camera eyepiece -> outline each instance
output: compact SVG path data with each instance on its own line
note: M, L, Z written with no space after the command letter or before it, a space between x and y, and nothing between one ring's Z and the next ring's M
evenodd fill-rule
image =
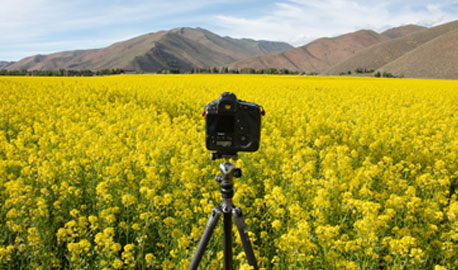
M238 101L236 96L232 93L228 92L226 92L221 95L220 100L218 107L218 111L224 113L232 113L236 111L237 109L237 105L236 107L237 101Z

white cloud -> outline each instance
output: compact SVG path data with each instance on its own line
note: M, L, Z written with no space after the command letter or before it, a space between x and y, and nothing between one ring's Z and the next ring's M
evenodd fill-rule
M381 1L367 0L363 1L335 0L287 0L277 2L274 7L265 15L252 18L233 16L215 15L216 22L226 35L237 37L250 37L258 39L277 40L285 41L297 46L302 45L314 39L325 36L334 36L364 28L379 31L392 27L408 24L418 24L426 26L431 26L458 19L458 15L447 8L454 5L456 13L458 1L445 0L440 2L432 1L424 1L420 3L412 0L408 1L397 0L393 1ZM423 10L415 7L419 5L424 6Z
M18 0L12 1L0 0L0 55L0 60L18 60L17 55L21 55L19 58L29 56L31 51L38 53L49 53L54 51L107 46L107 41L118 41L138 35L160 30L162 24L173 21L184 14L197 10L215 2L210 0L196 0L190 4L187 0L166 1L130 0L132 1L106 0L99 1L87 0L64 1L58 0ZM18 52L18 47L27 48L22 55Z
M222 35L289 42L294 45L302 45L318 37L333 36L365 28L381 31L388 28L411 23L430 26L458 19L458 0L443 0L439 2L430 0L394 0L390 1L368 0L272 0L268 1L218 0L176 0L172 1L154 0L75 0L71 1L53 0L0 0L0 60L12 60L38 53L48 53L56 51L107 46L111 43L149 32L168 29L181 26L201 26Z
M193 5L187 5L188 1L181 0L172 2L168 1L100 1L84 0L74 1L40 0L17 0L13 1L8 1L7 4L0 9L0 33L3 35L14 34L15 30L22 30L29 27L42 34L46 34L56 31L72 30L95 28L105 25L115 25L135 23L137 21L147 19L155 20L178 14L200 8L210 2L209 0L193 1Z

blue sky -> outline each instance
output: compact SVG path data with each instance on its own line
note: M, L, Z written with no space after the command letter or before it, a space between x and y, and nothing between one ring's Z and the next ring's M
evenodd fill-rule
M303 45L317 38L325 36L329 37L362 29L371 29L379 32L392 27L408 24L417 24L429 27L458 19L458 0L433 1L429 0L395 0L391 1L369 0L286 0L270 1L210 0L171 0L167 1L145 0L75 0L71 1L55 0L0 0L0 60L15 61L27 56L49 53L66 50L98 48L142 34L184 26L205 28L220 35L238 38L244 37L258 39L284 41L296 46Z

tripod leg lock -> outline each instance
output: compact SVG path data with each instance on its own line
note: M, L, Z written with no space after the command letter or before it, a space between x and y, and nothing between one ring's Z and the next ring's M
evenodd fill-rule
M212 209L211 213L211 217L212 217L214 218L217 214L218 216L221 215L221 209L217 207L216 207Z
M242 217L243 215L241 209L238 207L237 207L233 209L232 214L233 212L234 217Z

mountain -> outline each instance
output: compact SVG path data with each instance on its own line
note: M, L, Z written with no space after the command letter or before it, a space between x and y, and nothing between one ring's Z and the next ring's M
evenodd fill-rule
M388 38L373 31L367 30L361 30L356 32L339 36L334 38L321 38L301 47L295 48L282 52L259 56L246 59L234 63L228 66L235 69L250 68L260 69L273 67L279 69L284 68L292 70L301 70L311 72L321 72L352 55L360 49L388 39Z
M239 61L230 65L229 67L238 69L251 67L257 69L267 68L271 67L280 69L285 68L286 69L320 73L328 69L334 65L350 57L360 50L370 46L376 44L389 40L392 38L404 35L423 29L423 27L415 26L410 25L391 29L380 34L370 30L361 30L332 38L321 38L311 42L303 46L282 52L263 55Z
M458 29L458 21L456 21L417 31L402 37L397 38L390 40L365 48L346 60L339 63L326 71L326 74L339 74L342 72L352 71L358 68L369 68L378 69L392 62L408 53L437 38L451 31ZM416 56L421 58L422 63L430 68L442 68L439 66L433 67L425 60L431 58L432 55L438 55L442 53L439 48L431 48L430 45L428 50L422 50L415 54ZM431 55L422 55L419 53L431 53ZM403 70L402 74L407 74L408 70ZM455 48L458 48L458 43L455 43ZM433 46L438 46L438 43L434 43ZM454 61L456 65L458 62Z
M407 25L390 29L380 33L369 30L362 30L330 38L321 38L300 47L294 48L287 43L223 37L201 28L180 28L143 35L99 49L70 51L62 52L46 55L38 55L22 59L17 63L0 62L0 68L12 70L29 70L86 69L95 70L116 68L148 72L155 72L159 69L168 69L175 68L188 71L194 68L228 67L232 69L254 68L259 69L270 68L285 69L335 75L358 69L372 70L410 77L458 79L458 24L458 20L429 28L413 25Z
M14 63L15 62L1 61L0 62L0 69L3 69L10 65Z
M397 75L403 75L408 77L429 78L458 79L458 70L457 66L458 62L458 28L435 38L412 50L391 62L385 65L378 70L381 73L386 72Z
M283 42L257 41L250 39L236 39L228 37L222 37L202 28L178 28L168 31L162 31L144 35L125 41L116 43L108 47L100 49L69 51L45 55L38 55L25 58L9 66L8 70L43 70L72 69L79 70L86 69L95 70L116 68L148 72L155 72L159 69L165 69L176 68L184 70L189 70L193 68L205 68L221 66L252 56L291 49L291 45Z
M389 37L391 39L402 37L421 30L427 29L426 27L415 25L409 24L411 25L408 25L392 28L382 32L382 35Z

